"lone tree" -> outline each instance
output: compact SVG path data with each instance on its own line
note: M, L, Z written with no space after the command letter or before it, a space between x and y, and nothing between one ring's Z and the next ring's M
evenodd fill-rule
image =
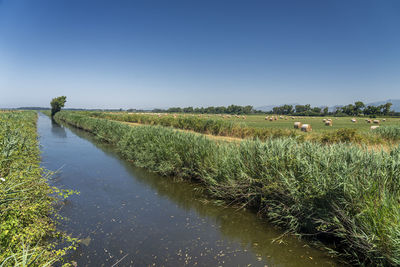
M53 117L56 113L60 111L62 107L64 107L66 100L66 96L62 96L54 98L53 98L50 104L51 104L51 116Z

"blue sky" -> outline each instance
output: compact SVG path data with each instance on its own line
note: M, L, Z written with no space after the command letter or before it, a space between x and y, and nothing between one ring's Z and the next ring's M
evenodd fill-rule
M39 0L0 0L0 107L48 106L52 96L67 95L67 107L108 108L144 108L182 106L202 106L235 104L259 106L273 104L296 103L319 105L347 104L359 100L370 102L400 97L400 1L391 0L278 1L218 1L161 1Z

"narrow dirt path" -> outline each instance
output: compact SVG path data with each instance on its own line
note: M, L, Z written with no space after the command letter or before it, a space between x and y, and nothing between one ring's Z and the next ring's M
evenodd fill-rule
M172 128L172 129L177 131L193 133L193 134L206 136L208 138L213 140L229 142L240 142L244 140L244 139L236 137L223 136L219 136L208 134L199 133L194 131ZM126 122L116 121L118 122L129 125L133 127L141 126L145 126L149 124L134 123L132 122Z

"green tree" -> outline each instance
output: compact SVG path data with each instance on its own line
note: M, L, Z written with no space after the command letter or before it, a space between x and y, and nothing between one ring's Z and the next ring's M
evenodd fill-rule
M382 114L387 115L390 113L390 108L391 110L392 103L389 102L385 104L380 106L381 110L382 110Z
M355 115L359 115L363 110L365 108L365 104L361 101L358 101L354 103L355 109L354 107Z
M51 116L53 117L56 113L60 111L62 107L64 107L66 100L66 96L61 96L59 97L53 98L51 102L50 101L51 109Z
M184 113L193 113L194 110L193 107L186 107L182 109Z
M372 106L367 106L364 110L364 114L368 115L373 116L379 115L380 111L380 107Z
M295 106L296 112L297 113L301 113L305 114L307 112L311 110L311 105L309 104L305 105L297 105Z
M355 113L355 106L351 104L341 107L341 112L350 116L350 115L354 115Z
M321 113L321 110L323 110L319 107L314 107L313 109L312 107L312 112L317 113L317 114Z

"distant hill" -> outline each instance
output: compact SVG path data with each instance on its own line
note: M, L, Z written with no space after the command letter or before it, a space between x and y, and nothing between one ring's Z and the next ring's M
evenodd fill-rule
M382 105L389 102L393 104L391 108L393 110L396 112L400 112L400 99L388 99L390 100L383 101L379 101L366 104L367 106L369 105L373 106L377 106Z

